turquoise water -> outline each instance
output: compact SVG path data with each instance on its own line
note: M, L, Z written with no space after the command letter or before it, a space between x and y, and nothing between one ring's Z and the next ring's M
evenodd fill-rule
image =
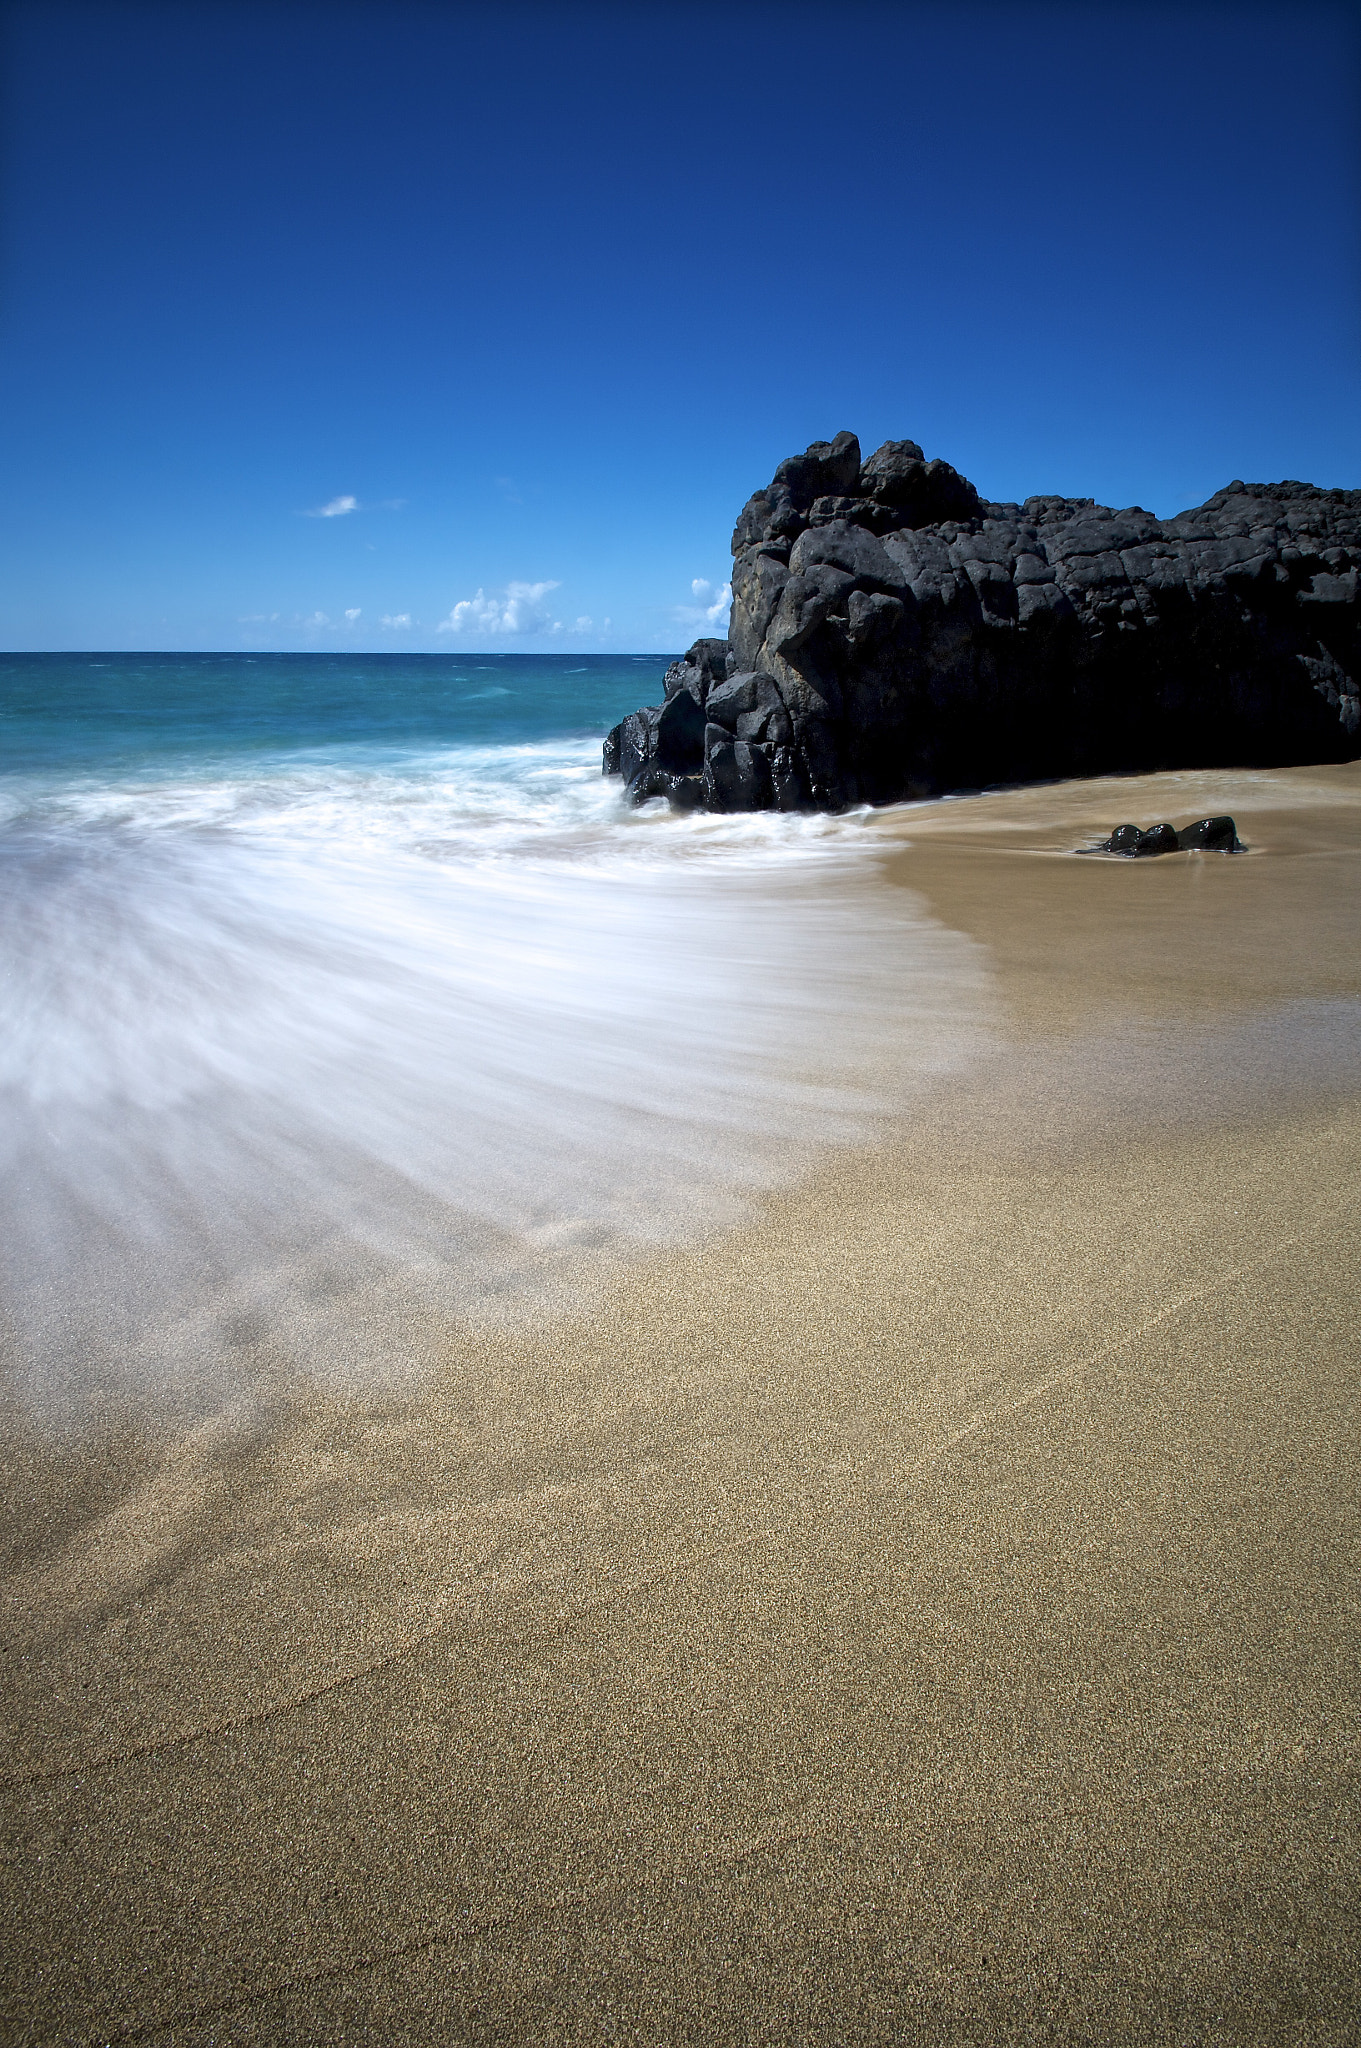
M739 1215L754 1190L779 1184L824 1146L861 1136L884 1105L967 1055L982 1008L978 951L884 881L864 818L678 816L659 802L632 811L599 766L602 734L625 712L660 695L665 657L302 657L30 656L0 659L0 1272L26 1396L82 1407L97 1385L135 1380L153 1399L241 1372L230 1332L247 1324L313 1371L346 1354L360 1379L381 1366L357 1334L378 1324L315 1306L381 1274L418 1275L448 1313L471 1313L619 1247L689 1240ZM379 1345L388 1367L408 1349L404 1308Z
M437 748L535 744L558 738L597 738L640 702L658 700L668 656L439 656L38 654L0 657L0 773L92 774L106 771L154 776L191 762L221 769L243 761L303 755L331 758Z
M340 847L379 836L395 844L461 837L467 853L483 855L598 827L618 813L618 786L600 780L600 747L607 728L639 703L660 696L667 657L532 656L142 655L0 656L0 857L38 832L84 829L177 838L210 829L295 843L312 835Z

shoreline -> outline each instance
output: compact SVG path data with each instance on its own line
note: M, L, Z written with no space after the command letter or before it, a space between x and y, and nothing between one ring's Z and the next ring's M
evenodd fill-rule
M873 819L892 876L985 950L997 976L998 1042L871 1145L828 1152L798 1184L756 1197L748 1222L608 1270L579 1298L479 1328L373 1303L375 1356L399 1323L428 1372L369 1389L292 1379L259 1336L255 1401L161 1432L141 1419L82 1443L11 1433L5 1623L8 1708L6 2027L22 2040L131 2034L155 2040L600 2038L602 2015L635 2040L1220 2041L1344 2042L1361 2019L1354 1899L1361 1819L1355 1748L1358 1371L1354 1222L1361 1209L1361 1096L1355 1084L1361 771L1324 770L1333 799L1269 810L1272 859L1097 863L1023 857L1055 829L1053 788ZM1312 1058L1299 1064L1302 1003L1317 1022Z

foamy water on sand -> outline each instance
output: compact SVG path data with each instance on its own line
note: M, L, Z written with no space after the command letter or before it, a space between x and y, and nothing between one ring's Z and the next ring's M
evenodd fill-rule
M254 759L247 764L178 758L153 773L33 773L9 778L0 867L0 938L9 966L2 995L6 1265L17 1384L28 1401L71 1409L130 1387L177 1400L231 1386L243 1327L310 1372L380 1370L307 1278L321 1271L337 1300L380 1274L419 1272L447 1310L478 1315L566 1286L584 1258L693 1238L737 1218L753 1192L800 1173L824 1146L854 1142L933 1079L972 1058L987 1027L988 977L982 950L886 881L864 819L676 819L658 804L630 813L600 775L598 741L583 737ZM376 1345L389 1371L401 1340L390 1326Z
M660 803L631 812L599 770L599 727L658 682L660 664L597 663L574 730L560 730L576 669L548 663L275 663L124 664L107 657L55 677L33 662L8 679L9 770L0 776L0 1183L7 1387L28 1412L76 1422L140 1403L169 1416L313 1379L363 1393L438 1370L444 1329L585 1302L601 1280L654 1248L703 1242L839 1148L891 1137L929 1099L941 1104L951 1144L1042 1149L1110 1117L1173 1125L1332 1085L1356 1060L1354 900L1332 845L1361 814L1354 769L1224 772L1025 790L838 818L675 817ZM1075 857L1128 811L1143 822L1232 808L1246 824L1250 854L1125 863Z
M110 715L102 757L15 766L0 845L7 1291L3 1743L10 1801L8 2006L31 2038L348 2039L368 2034L597 2038L602 2010L642 2037L1118 2039L1355 2035L1355 1220L1361 1173L1361 766L1019 790L838 820L686 820L620 810L586 731L358 743L125 746ZM1235 811L1251 852L1120 863L1079 852L1115 822Z

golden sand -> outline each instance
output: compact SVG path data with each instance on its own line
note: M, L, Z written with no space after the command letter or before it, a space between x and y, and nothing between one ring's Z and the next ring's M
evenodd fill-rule
M871 1149L835 1155L734 1232L628 1265L579 1299L497 1327L411 1326L425 1377L349 1399L282 1377L262 1353L256 1395L174 1430L132 1413L70 1438L14 1413L5 1461L3 2037L7 2040L218 2042L1353 2042L1361 2031L1357 1758L1360 1094L1352 1061L1361 978L1361 769L1067 785L886 813L871 822L895 877L988 951L1000 1000L994 1054ZM1072 858L1084 835L1230 808L1251 852L1134 863Z

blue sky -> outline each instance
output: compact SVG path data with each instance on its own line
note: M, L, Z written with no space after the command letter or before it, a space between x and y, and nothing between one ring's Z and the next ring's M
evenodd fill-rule
M0 258L1 646L16 648L675 648L716 629L734 514L784 455L849 426L863 443L910 435L998 498L1054 490L1171 513L1237 476L1361 485L1360 70L1354 15L1339 6L588 6L128 5L11 5L5 13Z

